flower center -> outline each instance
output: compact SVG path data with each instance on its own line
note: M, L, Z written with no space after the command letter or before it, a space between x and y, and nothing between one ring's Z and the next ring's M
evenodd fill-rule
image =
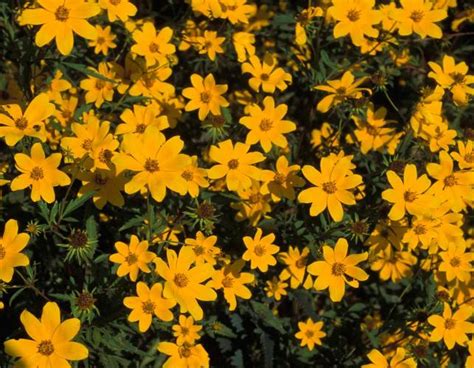
M455 84L461 84L463 83L465 79L465 75L461 73L457 72L454 72L449 74L450 76L453 80Z
M426 234L427 230L425 226L421 224L419 224L415 226L413 230L414 230L415 234L420 235Z
M336 185L334 181L331 181L323 183L322 187L325 192L329 194L332 194L336 192L337 190L337 189Z
M210 94L207 92L203 92L200 94L201 100L204 103L209 103L211 98Z
M121 0L109 0L110 2L110 4L115 5L115 6L121 3Z
M183 288L187 286L189 282L189 280L187 276L185 274L181 273L177 273L174 278L174 282L179 288Z
M457 183L456 177L453 175L448 175L444 180L444 182L445 186L449 186L450 187L456 185Z
M44 178L44 173L42 168L40 167L35 167L31 170L30 177L30 178L36 181L37 181Z
M255 193L251 195L250 194L249 201L251 204L255 204L259 203L262 197L263 196L259 193Z
M95 83L95 85L96 89L100 90L104 88L106 84L106 82L100 79L97 79Z
M406 191L404 194L404 200L407 202L412 202L417 198L417 194L413 192L409 191Z
M450 261L450 265L455 268L460 266L461 262L459 258L457 257L453 257Z
M277 173L274 178L274 182L281 185L282 184L286 181L286 176L284 174L278 173Z
M314 332L311 330L307 330L305 333L306 337L310 339L314 336Z
M102 186L106 184L108 181L108 177L105 175L101 173L95 173L94 178L94 182L98 185Z
M26 129L27 125L28 125L28 121L23 117L21 118L20 118L15 121L15 125L19 130L23 130Z
M378 134L378 130L374 127L369 124L368 123L366 130L367 128L367 133L372 136L377 136Z
M360 19L360 11L356 9L352 9L347 13L347 17L351 22L355 22Z
M255 246L254 251L255 255L259 256L259 257L264 255L265 253L265 248L264 246L259 244Z
M138 259L136 255L134 253L130 253L126 258L126 262L130 265L132 265L136 263L137 263Z
M306 265L306 257L300 257L296 262L296 264L295 262L296 267L300 269L305 267Z
M73 230L70 235L69 240L70 244L72 247L77 249L86 247L88 244L88 238L87 233L81 230Z
M110 163L113 156L113 152L107 149L103 150L102 149L100 153L99 154L99 161L102 161L100 162L108 164Z
M45 356L49 356L53 354L54 352L54 347L51 341L49 340L45 340L40 342L37 348L38 349L38 353Z
M159 166L158 161L150 158L147 158L145 162L145 163L144 167L146 171L153 173L157 171L159 171Z
M85 311L89 310L93 307L96 300L93 296L93 295L87 292L81 292L83 293L79 294L75 301L75 303L78 307L81 310Z
M272 120L268 119L262 119L259 125L259 128L263 131L265 132L270 130L272 128L273 124Z
M332 266L332 270L331 270L333 275L337 276L341 276L345 273L346 267L344 264L336 262Z
M97 44L101 45L105 43L105 38L103 37L98 37L96 41L97 43Z
M193 179L193 172L190 170L184 170L182 174L181 173L182 178L183 178L187 181L192 181Z
M450 319L445 320L445 328L449 330L452 329L454 329L456 325L456 321L450 318Z
M135 132L141 134L143 134L145 132L147 125L143 124L138 124L136 127L136 128Z
M181 326L181 333L183 336L187 336L189 334L189 330L188 328L183 326L182 328Z
M81 146L84 150L89 151L92 149L92 140L90 139L84 139L82 144Z
M233 285L233 279L231 277L227 276L222 280L222 286L223 284L224 288L231 288Z
M269 75L266 73L262 73L260 77L262 81L268 81L269 79Z
M469 163L474 163L474 151L469 153L468 153L464 156L464 160Z
M203 246L201 245L196 245L193 249L196 256L200 256L200 255L204 254L205 250Z
M191 356L191 350L186 346L180 346L178 350L181 357L188 358Z
M142 309L145 314L153 314L155 309L155 303L150 300L148 300L142 303Z
M56 20L60 21L61 22L65 22L68 20L69 16L69 9L63 6L59 6L56 11L55 14Z
M347 91L346 87L341 86L336 89L336 93L340 96L345 96Z
M4 259L6 255L6 251L4 247L0 245L0 260L3 260Z
M410 17L413 21L413 22L417 23L421 21L423 19L424 15L423 11L419 10L416 10L411 13Z
M238 160L234 159L233 159L229 161L228 164L229 169L236 169L239 165L239 164Z
M149 45L149 50L151 53L155 53L159 52L159 45L153 42Z

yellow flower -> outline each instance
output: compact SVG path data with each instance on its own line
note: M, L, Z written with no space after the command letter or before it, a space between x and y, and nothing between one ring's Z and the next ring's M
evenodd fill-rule
M474 169L474 146L473 141L468 141L465 143L461 141L457 141L458 148L458 152L452 152L451 155L453 159L457 161L460 168L463 169Z
M271 54L266 54L262 63L256 55L250 56L248 62L242 64L242 73L249 73L253 76L249 80L249 85L254 91L259 92L261 87L264 93L274 93L277 88L281 91L284 91L292 81L292 77L291 74L285 72L283 68L278 67L276 59Z
M55 199L54 186L65 186L70 184L70 178L63 172L57 169L61 161L62 155L59 153L54 153L47 158L40 143L35 143L31 149L31 156L21 153L14 155L17 170L22 174L13 179L10 185L12 191L21 190L31 186L31 199L35 202L39 201L41 198L48 203L53 203Z
M400 251L396 250L391 247L387 247L386 249L375 253L375 259L371 263L371 270L379 272L380 279L383 281L391 280L393 282L397 282L406 277L411 276L411 266L415 265L417 261L417 258L411 254L411 252Z
M203 310L197 301L214 301L217 297L215 291L208 286L201 284L211 277L214 271L212 265L206 263L190 268L195 261L196 257L191 247L182 247L178 255L172 249L167 249L167 264L159 257L155 259L156 271L165 281L164 291L163 293L164 297L174 300L180 305L180 312L183 313L189 312L197 321L203 319Z
M462 305L453 315L449 304L444 303L444 308L443 315L431 315L428 319L429 324L435 327L430 336L430 342L436 342L443 340L448 349L450 350L457 344L464 346L468 340L467 333L474 333L474 324L466 321L466 320L470 318L472 314L472 308L468 305Z
M157 350L166 355L170 356L163 365L162 368L192 367L207 368L209 367L209 356L201 344L194 345L192 344L186 344L179 345L168 342L160 342L157 347Z
M5 141L8 146L13 146L25 136L34 137L38 138L44 142L46 138L44 122L47 119L55 112L55 106L49 102L49 96L45 93L41 93L32 100L24 112L22 112L21 107L16 104L3 105L2 108L7 114L0 113L0 137L4 137Z
M74 32L85 39L93 39L96 35L96 30L86 19L95 16L101 11L97 4L80 0L44 0L38 3L43 7L32 9L27 9L22 12L20 16L20 25L42 25L38 32L36 33L35 42L37 46L41 47L49 43L54 37L57 47L61 54L65 55L69 55L73 48L74 44Z
M212 74L207 75L204 79L198 74L193 74L191 77L191 82L193 87L188 87L184 89L182 93L184 97L188 98L190 101L185 106L185 111L190 111L199 110L198 113L199 120L203 121L210 112L214 115L221 115L221 107L225 107L230 106L228 102L222 95L227 91L228 87L226 84L222 85L216 84L214 77Z
M414 358L406 358L406 350L402 348L397 348L394 356L390 359L390 363L384 355L380 351L373 349L367 356L371 362L371 364L365 364L360 368L416 368L417 364Z
M237 297L244 299L250 299L252 295L251 291L244 285L254 282L255 278L253 274L245 272L241 272L245 262L240 260L226 266L214 273L211 280L206 284L217 290L223 288L224 297L228 303L230 311L234 311L237 306Z
M354 45L361 46L364 41L365 36L376 38L380 32L372 26L381 22L382 18L380 11L374 10L375 0L332 0L333 7L332 5L328 10L328 14L338 22L334 28L334 37L337 38L343 37L349 34Z
M288 285L288 284L280 279L276 277L273 277L271 281L266 281L266 287L265 285L264 290L266 293L267 297L272 298L272 297L277 301L281 300L282 295L287 295L286 287L287 289Z
M252 183L252 179L259 180L261 175L261 170L253 165L257 163L264 161L265 157L259 152L248 152L251 146L238 142L234 145L230 139L219 143L218 146L211 146L209 153L209 157L214 161L218 163L208 170L208 177L212 179L219 179L225 177L226 179L227 188L232 191L244 190L251 187Z
M125 186L125 192L129 194L135 193L146 187L147 187L151 195L157 202L161 202L165 198L167 188L182 195L186 194L187 188L186 181L179 173L190 164L190 157L180 153L184 145L184 143L178 135L166 140L163 134L154 127L148 127L143 135L127 135L122 143L122 152L116 155L112 160L116 164L118 174L125 170L137 172Z
M185 238L185 244L189 246L193 249L195 256L195 263L198 265L208 263L213 266L217 263L215 259L220 253L220 249L214 245L217 243L217 236L213 235L206 237L201 231L197 231L195 239L191 238Z
M370 89L362 88L358 88L359 85L366 81L366 78L362 78L356 81L353 75L350 71L345 72L340 80L328 80L326 85L320 85L313 88L330 93L330 94L322 99L317 106L317 110L324 113L327 112L331 108L349 99L356 99L362 97L361 91L368 91L370 94Z
M74 115L79 101L77 97L72 96L68 99L61 97L54 101L59 105L55 111L54 116L59 122L63 127L70 127L73 123L75 119Z
M286 268L280 273L279 278L282 280L286 280L290 279L290 285L292 289L296 289L299 285L303 285L306 289L312 286L311 276L308 275L305 281L306 269L306 265L308 260L309 252L309 248L305 247L301 251L296 247L289 246L288 252L280 252L279 257L286 266Z
M148 264L154 260L156 256L153 252L149 252L148 249L149 244L147 240L140 241L136 235L132 235L130 239L129 245L119 241L115 243L115 247L118 252L110 255L109 259L111 262L120 264L117 270L117 274L120 278L129 274L130 280L136 282L140 270L141 271L147 273L151 272Z
M429 77L434 79L441 87L448 90L453 94L453 98L456 105L466 105L469 99L468 95L474 95L474 88L469 86L474 83L474 75L467 75L468 71L468 65L464 62L456 64L454 57L448 55L444 55L442 63L442 67L434 62L430 62L428 63L432 70L428 75Z
M447 251L438 253L442 261L439 266L439 271L446 273L446 280L449 282L456 279L462 282L469 282L471 278L471 273L473 269L471 265L474 255L472 252L466 252L466 246L464 242L457 243L453 243L449 244Z
M417 178L417 170L415 165L411 164L405 165L403 180L392 170L387 171L387 178L392 188L385 190L382 194L383 199L393 204L393 205L388 215L390 219L396 221L401 219L404 217L406 212L413 215L419 215L429 210L429 196L425 193L431 184L429 178L424 174Z
M162 113L160 106L156 104L151 104L146 106L138 105L133 105L133 109L125 109L120 116L120 118L124 123L118 125L114 134L120 135L125 134L143 134L148 126L155 126L157 129L161 131L169 127L168 118L160 113Z
M128 0L99 0L99 6L107 11L108 18L110 22L114 22L118 19L125 23L129 17L133 17L137 13L137 9L135 5Z
M158 32L152 22L146 22L143 26L141 31L139 30L134 31L132 36L135 43L131 48L131 52L144 57L146 61L146 65L149 67L156 64L160 65L168 64L167 57L175 53L177 48L170 42L173 36L173 30L169 27L165 27Z
M252 180L252 184L250 188L238 190L237 191L240 201L231 203L232 208L239 211L234 218L239 222L243 221L247 219L252 226L256 226L262 217L272 210L270 203L270 194L262 194L262 189L261 182L256 180Z
M312 20L316 17L323 17L323 12L322 8L309 6L307 9L303 9L296 17L295 33L295 40L296 44L302 46L306 45L307 41L307 37L306 28L310 25Z
M124 305L132 311L128 317L128 322L139 322L139 331L143 333L149 329L151 325L153 316L155 316L161 320L166 321L171 321L174 317L170 309L176 305L176 301L163 298L162 293L162 286L160 283L156 283L150 288L143 282L138 282L136 286L137 297L125 297L123 301Z
M239 122L250 130L246 138L246 144L253 145L259 142L265 152L269 152L274 144L279 147L283 148L288 145L287 138L283 135L296 130L296 126L293 122L283 119L289 107L285 104L275 106L275 102L273 97L267 96L263 101L264 110L257 105L252 105L248 107L248 112L249 116L242 117Z
M173 334L176 338L177 345L181 345L186 344L193 345L196 341L200 339L199 331L202 331L202 326L194 324L194 320L192 316L186 317L184 314L179 316L178 324L172 325Z
M70 82L63 78L63 73L59 69L54 72L54 77L49 83L48 88L46 92L49 96L50 100L59 103L62 99L61 92L68 91L68 90L72 92L73 88Z
M438 242L438 236L437 229L439 226L439 220L438 222L430 212L424 216L417 216L412 220L411 225L406 232L403 237L402 242L407 244L411 249L415 249L420 244L422 248L427 249L435 238Z
M87 103L94 103L95 107L100 108L105 101L112 101L113 99L115 83L111 81L115 79L116 76L112 63L102 62L98 66L98 70L91 67L88 68L93 72L102 76L102 78L97 78L93 76L83 80L79 83L81 88L86 91L85 99Z
M305 165L302 170L304 177L315 186L304 190L298 195L298 201L302 203L311 203L310 212L310 216L317 216L327 208L331 216L334 221L341 221L344 214L343 208L341 203L348 205L353 205L356 203L353 192L349 191L362 183L362 176L353 173L350 169L351 165L351 156L335 159L330 156L321 158L321 172L309 165Z
M273 255L279 251L279 247L273 243L275 239L275 235L272 233L262 237L262 229L258 228L253 238L247 236L243 237L243 241L247 249L242 256L243 260L251 262L250 267L253 269L258 268L262 272L268 272L268 266L272 266L276 265L276 259Z
M47 368L54 367L70 367L69 361L77 361L86 359L88 356L88 349L82 344L71 341L78 333L80 329L80 320L76 318L72 318L61 322L61 315L60 310L57 304L53 302L47 302L43 308L42 315L40 320L26 310L22 312L20 319L24 327L31 339L13 339L9 340L4 343L6 353L14 357L22 358L16 362L15 367L19 368L24 367Z
M89 47L94 47L95 54L100 54L107 55L109 50L117 47L117 44L113 41L117 38L111 31L111 27L109 26L103 28L97 24L96 29L97 33L95 37L88 42Z
M306 182L296 174L300 171L300 165L289 165L288 159L284 156L281 156L277 159L275 171L266 170L262 176L264 183L261 190L262 194L272 193L272 200L276 202L283 198L286 198L293 201L296 198L295 187L302 187Z
M9 219L5 225L3 235L0 239L0 280L9 283L12 279L15 267L30 265L29 264L29 258L21 252L26 246L28 244L30 237L27 233L18 233L18 222L13 219Z
M326 336L326 333L322 331L323 323L322 321L315 322L309 317L306 322L298 322L298 326L299 330L295 335L297 339L301 340L301 347L307 346L310 351L312 351L315 345L322 345L321 339Z
M413 33L418 34L421 38L430 37L438 39L442 37L442 29L434 23L440 21L447 17L447 12L443 9L433 9L433 4L431 1L423 0L399 0L403 8L392 9L391 16L397 23L398 31L401 36L407 36Z
M217 37L217 31L209 31L205 30L203 36L196 37L195 41L199 50L199 54L207 54L210 60L213 61L216 59L216 54L220 54L224 52L222 45L225 40L225 37Z
M237 59L239 62L243 62L247 60L251 56L255 55L255 35L251 33L247 32L235 32L232 37L233 44L237 55Z
M232 24L242 23L247 24L249 20L250 15L253 14L253 8L251 5L247 4L247 0L220 0L222 7L222 11L221 18L226 19Z
M364 281L368 279L368 274L356 265L363 261L367 260L368 256L367 252L359 254L347 255L348 251L348 243L346 239L340 238L336 243L335 248L325 245L323 247L323 253L324 261L316 261L309 265L307 270L311 274L317 276L313 286L317 290L323 290L329 288L330 298L333 302L340 302L345 293L345 284L355 288L359 288L359 281ZM352 278L352 280L347 280L346 275Z
M181 173L181 177L186 181L187 185L187 192L194 198L198 197L200 188L206 188L210 185L206 179L207 174L207 170L202 168L198 167L198 156L192 156L190 165L184 168Z

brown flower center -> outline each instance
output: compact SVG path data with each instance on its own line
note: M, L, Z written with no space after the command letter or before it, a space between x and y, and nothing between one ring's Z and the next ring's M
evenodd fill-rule
M337 262L332 265L332 269L331 271L333 275L337 276L341 276L345 273L346 267L343 263L339 263Z
M378 134L378 130L376 128L369 124L367 124L367 133L372 136L377 136Z
M82 144L81 146L84 150L89 151L92 149L92 140L90 139L84 139Z
M209 119L209 121L212 126L216 128L221 128L225 125L226 121L224 117L223 116L219 116L211 115Z
M406 191L404 194L404 200L407 202L412 202L417 198L417 194L413 192L409 191Z
M101 45L105 43L105 38L103 37L98 37L96 41L97 43L97 44Z
M205 250L203 246L201 245L196 245L193 249L196 256L200 256L204 254Z
M259 203L262 197L263 196L259 193L255 193L251 195L250 194L249 201L251 204L255 204Z
M96 79L95 85L96 89L100 90L105 88L106 82L100 79Z
M15 121L15 125L19 130L23 130L26 129L27 125L28 125L28 121L23 117L21 118L20 118Z
M42 168L40 167L35 167L31 170L30 177L31 179L36 181L40 180L44 178L44 173Z
M154 313L155 307L155 303L150 300L148 300L142 303L142 309L145 314L150 314L150 315Z
M347 17L351 22L355 22L360 19L360 11L356 9L352 9L347 12Z
M325 192L329 194L332 194L336 192L337 190L336 184L334 181L331 181L323 183L322 187Z
M461 84L463 83L465 79L465 75L461 73L457 72L454 72L449 74L450 76L453 80L455 84Z
M411 13L410 18L411 19L416 23L420 22L422 20L424 16L424 12L420 10L416 10Z
M474 163L474 151L466 154L465 153L464 160L469 163Z
M86 247L88 243L88 238L87 233L82 230L76 229L71 232L71 233L69 237L69 242L72 247L77 249Z
M340 96L345 96L347 92L347 91L346 87L341 86L336 89L336 94L338 94Z
M213 217L215 212L215 207L210 203L204 202L199 205L196 212L199 217L204 219Z
M452 329L454 329L456 325L456 321L450 318L445 320L445 328L449 330Z
M457 184L457 180L455 176L453 175L448 175L444 180L444 182L445 186L449 186L449 187L453 186Z
M227 276L222 280L222 286L223 284L224 288L231 288L233 285L233 279L231 277Z
M262 119L259 125L260 130L265 132L270 130L272 128L273 124L272 120L268 119Z
M149 50L151 53L155 53L159 52L159 45L153 42L149 45Z
M159 165L158 161L150 158L147 158L144 165L145 170L151 173L153 173L157 171L159 171Z
M422 235L427 233L427 229L426 229L425 225L419 224L417 224L414 228L413 230L416 235Z
M138 124L136 127L136 128L135 132L141 134L143 134L145 131L147 127L147 125L143 124Z
M306 257L301 257L296 261L295 266L300 269L305 267L306 265L307 260Z
M185 358L189 358L191 355L192 354L190 349L186 346L184 345L180 347L179 347L178 351L179 351L180 356Z
M94 182L98 185L102 186L106 184L108 181L108 177L105 175L101 173L95 173L94 178Z
M233 159L229 161L228 164L229 169L236 169L239 165L239 164L238 160L234 159Z
M281 173L277 173L274 178L274 182L281 185L281 184L285 183L286 179L286 177L285 175Z
M134 253L130 253L126 258L126 262L130 265L132 265L136 263L137 263L138 259L138 258Z
M181 333L183 336L187 336L189 333L189 329L187 327L183 326L181 328Z
M310 339L314 336L314 331L310 330L307 330L305 333L306 337Z
M187 181L192 181L194 177L193 172L190 170L184 170L182 174L181 173L182 178L183 178Z
M42 340L38 345L37 350L38 348L38 353L45 356L49 356L53 354L54 352L54 347L51 341L49 340Z
M262 81L268 81L269 79L269 75L266 73L262 73L260 77Z
M187 286L189 282L189 280L187 276L185 274L181 273L177 273L174 278L174 282L179 288L183 288Z
M459 258L457 257L453 257L450 261L450 265L455 268L460 266L461 262Z
M200 94L201 100L202 102L207 104L208 103L209 103L211 99L211 95L207 92L203 92Z
M0 260L3 260L4 259L6 255L6 251L4 247L0 245Z
M101 161L103 163L110 164L113 156L113 152L107 149L103 149L99 154L99 161Z
M65 22L68 20L69 16L69 9L63 6L59 6L56 11L55 14L56 20L60 21L61 22Z
M254 251L255 255L259 256L259 257L264 255L265 253L265 248L264 246L259 244L254 247Z
M93 307L96 300L91 294L87 292L83 292L76 297L75 303L79 309L85 311L89 310Z
M109 0L110 4L115 5L115 6L121 3L121 0Z

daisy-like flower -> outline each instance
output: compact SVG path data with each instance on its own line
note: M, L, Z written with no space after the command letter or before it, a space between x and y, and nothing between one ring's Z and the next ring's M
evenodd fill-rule
M261 175L261 170L253 165L266 159L260 152L249 152L250 146L240 142L236 142L235 147L229 138L228 140L218 143L218 146L211 146L209 153L209 157L218 164L211 167L208 171L208 177L212 179L219 179L225 177L226 179L227 188L232 191L244 190L252 186L252 179L259 180Z
M25 136L40 138L39 139L45 142L46 136L44 121L47 119L55 112L55 106L50 101L47 93L41 93L32 100L24 112L18 104L10 104L1 106L6 113L0 113L0 137L4 137L5 141L8 146L13 146Z
M390 15L392 19L396 21L398 31L401 36L407 36L416 33L422 38L429 37L440 39L442 36L442 29L435 23L447 18L447 11L444 9L433 9L433 2L429 0L400 0L401 8L393 9Z
M46 157L41 144L36 142L31 149L31 156L21 153L15 154L16 169L22 173L11 181L11 191L21 190L31 186L31 199L35 202L39 201L41 198L48 203L53 203L55 199L54 186L65 186L70 184L70 178L63 172L58 170L62 157L61 153L56 153L52 154L48 157Z
M166 321L171 321L174 317L170 309L176 305L176 301L163 298L162 293L162 286L160 283L156 283L150 288L143 282L138 282L136 285L137 296L125 297L123 301L124 305L132 311L128 317L129 322L139 322L139 332L146 332L151 326L153 316L155 316L161 320Z
M255 36L253 33L245 32L235 32L232 37L232 41L237 54L237 58L238 62L242 63L255 54Z
M287 267L280 273L279 278L284 281L290 279L290 285L292 289L296 289L298 286L303 284L304 287L307 288L311 287L312 283L311 277L308 274L305 281L306 272L306 268L309 254L309 248L305 247L301 251L296 247L289 246L288 252L282 252L278 254L279 258Z
M163 294L166 298L174 300L179 304L181 313L189 312L197 321L203 319L203 310L197 301L212 301L216 299L217 295L213 289L208 286L201 284L211 277L214 271L212 265L206 263L190 268L195 261L196 257L191 247L182 247L178 255L172 249L167 249L167 263L159 257L155 259L156 271L165 281Z
M108 18L110 22L114 22L118 19L125 23L129 18L134 16L137 12L136 6L129 0L99 0L99 6L107 11Z
M454 57L448 55L444 55L441 66L433 62L428 63L432 71L428 75L429 77L434 79L441 87L448 90L452 93L454 101L456 105L466 105L470 95L474 95L474 88L469 85L474 84L474 75L468 75L468 65L464 62L456 63Z
M157 347L157 350L162 353L169 356L161 368L191 367L201 367L205 368L209 367L209 355L201 344L187 344L185 343L181 345L169 342L160 342Z
M109 260L120 265L117 270L117 275L121 277L129 275L131 281L136 281L140 270L141 271L147 273L151 272L149 265L155 258L157 255L152 252L148 251L149 242L145 240L140 241L136 235L132 235L129 244L119 241L115 243L115 247L118 253L110 255Z
M354 195L350 190L356 187L362 183L362 176L352 173L351 169L351 156L347 156L335 159L330 156L321 159L321 172L309 165L305 165L302 170L304 177L315 186L304 190L298 195L298 201L302 203L311 203L310 212L310 216L317 216L327 208L331 217L335 221L341 221L344 214L342 204L349 205L353 205L356 203Z
M465 143L461 141L457 141L458 151L451 152L451 155L454 160L458 162L459 167L462 169L474 169L474 145L473 141L468 141Z
M35 42L37 46L42 47L49 43L54 39L59 52L64 55L69 55L73 49L74 43L74 32L85 39L93 39L96 35L96 29L86 20L96 15L100 12L100 8L97 4L84 1L85 0L43 0L38 3L42 8L26 9L21 13L19 20L21 25L41 25L41 29L36 33Z
M279 247L273 243L275 239L275 235L272 233L262 237L263 231L258 227L256 233L253 238L247 236L243 237L243 241L247 249L242 256L242 259L246 261L250 261L251 270L257 268L262 272L268 272L268 266L272 266L276 265L276 258L273 256L279 251Z
M374 10L375 0L332 0L332 6L328 10L328 14L335 19L337 23L334 29L334 37L337 38L343 37L349 34L354 45L358 46L362 45L366 36L376 38L380 32L373 26L381 22L382 18L382 15L379 10Z
M417 259L410 251L399 251L391 247L387 247L387 248L376 253L375 254L375 259L371 261L371 270L379 272L379 276L382 281L390 280L395 283L406 277L411 276L411 267L417 263Z
M151 104L146 106L138 105L133 105L133 109L125 109L120 116L120 118L124 123L118 125L114 134L120 135L125 134L143 134L148 126L155 126L160 131L161 131L169 127L168 118L164 115L162 113L160 106L156 104Z
M267 297L272 298L273 298L277 301L281 300L282 296L287 295L287 293L286 289L288 286L288 284L282 280L276 277L273 277L271 281L266 281L266 287L265 285L264 290L266 293Z
M289 133L297 129L295 123L288 120L283 120L288 110L287 104L281 104L276 106L273 97L267 96L263 101L263 110L257 105L252 105L248 107L248 112L249 116L242 117L239 122L250 130L246 138L246 144L253 145L259 142L265 152L269 152L274 144L279 147L283 148L287 146L288 142L284 134Z
M132 36L135 43L131 48L131 52L144 57L146 61L146 65L149 67L156 64L161 65L168 64L167 57L175 53L177 48L170 42L173 36L173 30L169 27L165 27L158 32L152 22L147 22L143 25L142 30L135 30Z
M29 265L29 259L25 254L21 253L22 251L28 244L30 237L27 233L18 233L18 221L11 219L6 222L4 229L3 234L0 238L0 280L9 283L12 279L15 267L25 266Z
M176 338L177 345L181 345L186 344L193 345L196 341L200 339L199 331L202 331L202 326L194 324L194 320L192 316L179 315L178 324L172 325L173 334Z
M193 249L195 256L195 264L201 264L208 263L214 266L216 263L216 257L220 254L220 249L214 245L217 243L217 236L213 235L207 237L200 231L198 231L195 236L195 238L185 238L185 244Z
M222 13L220 17L228 20L232 24L237 24L239 23L248 24L250 16L254 13L254 9L252 5L247 4L247 0L220 0L222 8Z
M366 78L361 78L356 81L354 75L349 71L345 72L340 80L328 80L326 85L321 85L314 87L315 89L330 93L330 94L322 99L317 106L317 110L323 113L327 112L331 108L349 99L356 99L362 97L362 90L371 93L370 89L364 88L358 88L362 83L366 81Z
M93 72L102 76L101 78L91 76L81 81L80 86L86 93L85 97L86 103L94 103L95 107L100 108L105 101L112 101L113 99L115 83L113 81L116 76L112 63L102 62L98 66L98 70L91 67L88 68Z
M449 244L447 251L438 253L442 261L439 266L439 271L446 273L446 280L449 282L456 279L462 282L468 282L471 278L471 273L473 269L471 265L474 255L472 252L466 252L466 245L464 241L461 242Z
M310 318L308 318L305 323L304 321L298 322L298 326L299 330L295 335L297 339L301 340L301 345L302 347L306 346L311 351L314 349L315 345L322 345L321 339L326 336L326 333L322 331L323 323L322 321L315 322Z
M368 274L356 265L361 262L367 260L368 256L367 252L359 254L347 255L348 251L348 244L347 239L339 238L334 248L326 245L323 246L323 253L324 261L317 261L310 264L307 269L310 274L317 276L313 286L317 290L323 290L329 288L330 299L334 302L340 302L345 293L345 288L346 282L350 287L359 288L359 281L364 281L368 279ZM347 280L346 275L352 278L352 280Z
M198 167L198 156L191 156L191 164L184 168L181 173L181 177L186 181L187 187L187 192L191 197L196 198L199 194L200 188L206 188L210 185L206 179L207 174L207 170L202 168Z
M223 288L224 298L228 302L230 311L234 311L237 306L237 297L249 300L252 296L252 292L244 285L254 282L255 278L253 274L241 271L245 263L241 260L228 265L213 273L212 279L206 284L217 290Z
M227 91L228 87L226 84L216 84L214 77L211 73L204 78L197 74L192 74L191 79L192 87L185 88L182 93L184 97L190 100L185 106L185 111L190 111L199 110L198 113L199 120L203 121L208 116L209 112L216 116L221 115L221 107L225 107L229 106L229 103L222 95Z
M224 49L222 48L222 44L225 40L225 37L218 37L217 32L215 31L211 31L205 30L203 36L196 37L195 41L199 50L199 54L207 54L210 60L213 61L216 59L216 54L224 53Z
M276 89L284 91L292 81L292 76L282 68L278 67L277 60L269 54L266 54L262 62L256 55L250 56L248 62L242 64L242 73L249 73L253 76L249 80L249 85L254 91L259 92L261 88L264 93L274 93Z
M305 181L296 174L300 171L300 165L289 165L288 159L284 156L281 156L277 159L275 171L265 170L262 176L264 183L261 190L262 194L271 193L272 200L276 202L283 198L286 198L293 201L296 197L295 188L304 186Z
M429 196L425 193L432 184L426 174L419 177L418 178L416 166L412 164L405 165L403 180L392 170L387 171L387 178L392 188L385 190L382 194L383 199L393 204L388 216L392 220L396 221L402 219L405 215L406 212L413 215L420 215L427 211L429 207Z
M95 54L100 54L107 55L109 50L109 49L113 49L117 47L117 45L114 41L117 37L111 31L111 25L104 28L98 25L97 24L96 29L97 33L95 38L91 39L88 43L89 47L94 47Z
M474 324L466 320L472 316L472 307L468 305L463 305L453 314L450 305L444 302L444 308L443 315L433 315L428 317L428 323L435 327L429 338L431 342L437 342L443 340L447 348L450 350L457 344L464 346L468 339L467 334L474 333Z
M12 356L22 358L16 362L14 367L18 368L27 367L43 368L58 367L70 367L69 361L77 361L86 359L88 356L88 349L82 344L71 341L78 333L80 329L80 320L76 318L72 318L61 322L61 313L57 304L53 302L49 302L44 305L42 312L41 319L38 319L28 311L24 310L20 317L21 322L31 339L13 339L9 340L4 343L6 353Z
M380 351L375 349L371 350L367 356L371 363L369 364L365 364L360 368L416 368L417 366L415 359L406 357L407 353L405 349L401 348L397 348L394 356L389 361Z

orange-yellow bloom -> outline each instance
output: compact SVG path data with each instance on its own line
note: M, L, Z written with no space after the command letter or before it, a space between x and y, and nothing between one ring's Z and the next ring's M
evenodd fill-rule
M30 236L25 233L18 233L18 221L11 219L6 222L4 229L3 236L0 237L0 280L7 283L11 281L13 277L14 269L16 267L29 265L29 259L25 254L21 253L28 243Z

